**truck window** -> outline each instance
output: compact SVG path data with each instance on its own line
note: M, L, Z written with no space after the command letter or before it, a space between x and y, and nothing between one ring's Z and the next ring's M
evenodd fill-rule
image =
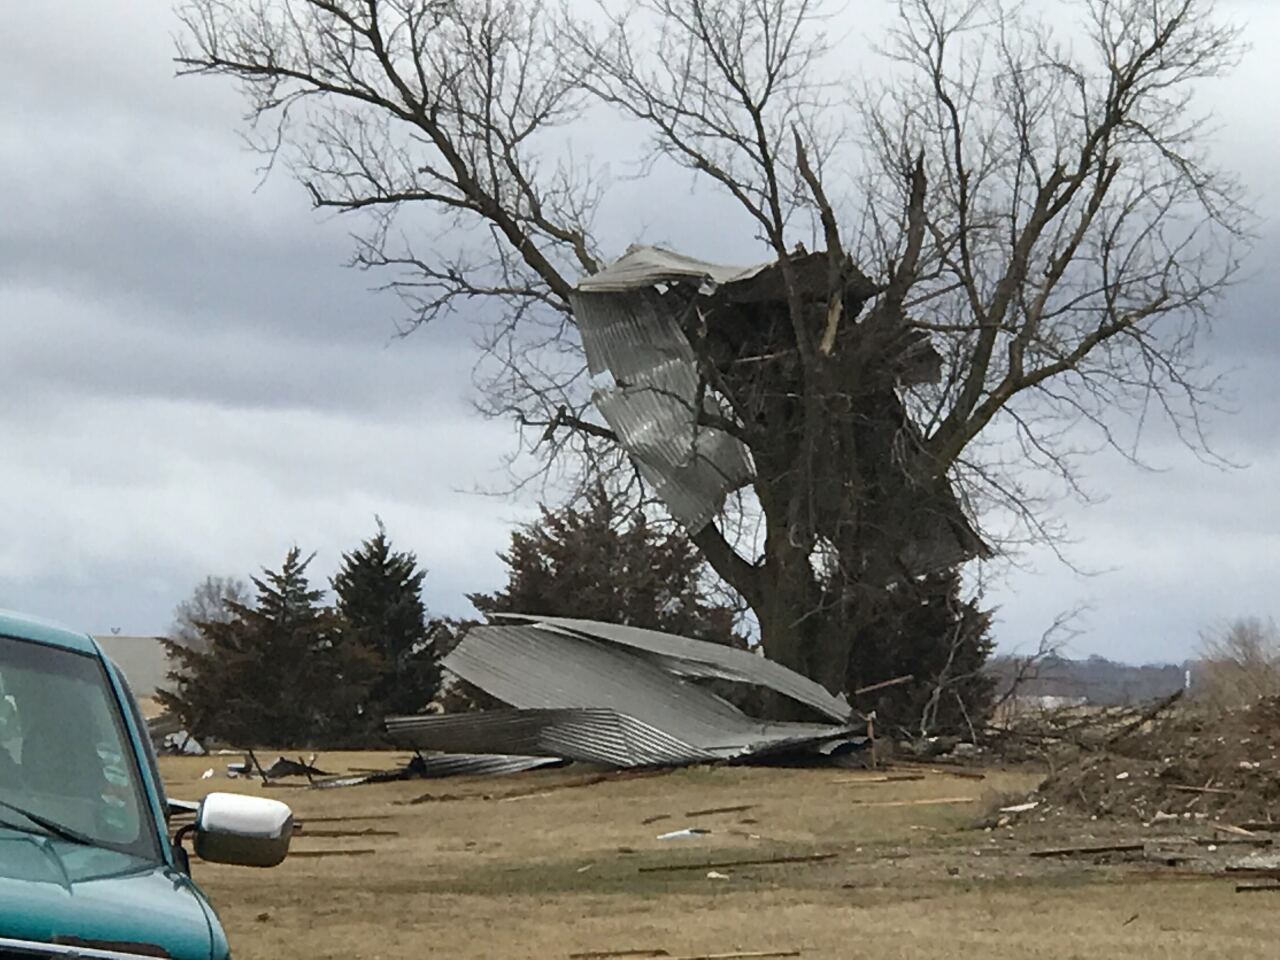
M0 749L0 799L14 807L33 812L82 834L98 846L153 860L160 860L159 845L140 778L137 759L123 728L123 718L101 662L91 655L8 637L0 637L0 678L9 708ZM0 830L34 829L19 813L0 807Z

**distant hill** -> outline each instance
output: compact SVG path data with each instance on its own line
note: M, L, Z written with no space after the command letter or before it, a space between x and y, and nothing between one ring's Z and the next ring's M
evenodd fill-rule
M1160 664L1136 666L1112 661L1100 656L1092 656L1081 661L1052 656L1036 666L1030 676L1024 680L1018 692L1019 697L1048 697L1082 701L1099 706L1125 705L1170 695L1184 687L1186 670L1194 664ZM1018 657L996 656L990 662L987 669L998 678L998 693L1003 694L1014 680L1020 661Z

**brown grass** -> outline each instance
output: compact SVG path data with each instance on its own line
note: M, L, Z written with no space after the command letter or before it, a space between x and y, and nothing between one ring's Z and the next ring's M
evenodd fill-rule
M226 922L237 960L264 958L564 958L577 951L661 948L674 956L742 950L803 950L803 957L892 958L1261 958L1274 956L1274 910L1256 897L1236 897L1229 881L1155 880L1028 858L1029 848L1063 839L1060 826L1048 824L987 833L972 826L996 796L1024 794L1038 778L1027 773L994 773L981 783L933 774L920 781L843 783L851 774L824 770L698 769L584 785L582 774L559 770L498 779L416 781L327 791L263 787L245 780L199 779L200 771L231 758L165 758L162 762L173 795L191 800L212 789L265 793L291 802L299 817L366 816L346 826L398 832L398 836L307 837L305 822L294 850L373 848L373 856L300 858L264 871L196 863L193 871ZM640 867L836 853L826 861L722 868L729 880L709 879L703 870L641 872ZM392 755L342 754L321 757L325 769L391 765ZM660 841L657 835L696 824L713 832L692 839ZM888 806L881 801L964 798L966 803ZM689 811L750 804L751 809L689 817Z

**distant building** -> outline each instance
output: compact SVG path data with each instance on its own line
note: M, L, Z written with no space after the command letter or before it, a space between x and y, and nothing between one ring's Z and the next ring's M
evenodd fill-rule
M146 636L106 635L93 637L107 655L124 673L135 695L139 698L149 698L154 696L158 688L164 686L170 665L160 637Z

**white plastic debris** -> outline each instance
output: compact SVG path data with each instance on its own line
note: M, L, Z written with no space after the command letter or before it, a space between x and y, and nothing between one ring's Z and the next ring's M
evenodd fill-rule
M1032 801L1024 803L1000 808L998 812L1014 814L1032 811L1039 806L1039 801Z
M201 779L204 780L210 779L214 776L214 772L215 772L213 768L209 768L201 775Z
M711 834L709 829L693 827L661 834L655 839L662 840L687 839L697 836Z
M1129 772L1126 771L1116 774L1115 779L1120 781L1127 780L1130 776Z
M726 880L731 879L729 875L714 870L707 872L706 877L709 879Z

